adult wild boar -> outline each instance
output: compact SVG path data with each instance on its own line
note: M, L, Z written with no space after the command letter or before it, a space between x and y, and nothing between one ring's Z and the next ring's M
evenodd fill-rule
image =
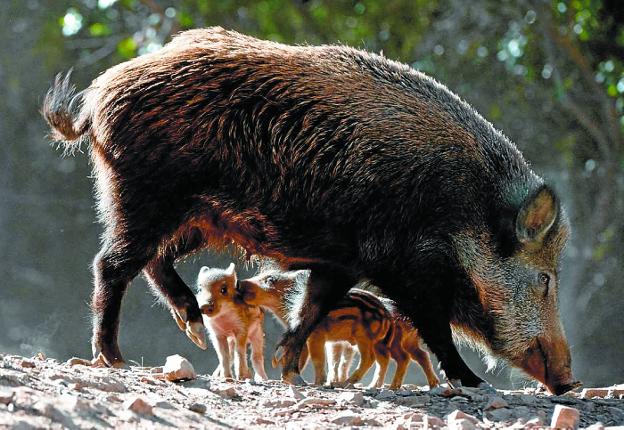
M360 279L367 279L382 289L412 320L450 380L473 386L482 382L462 361L452 341L452 330L525 371L557 394L574 387L569 350L558 315L558 260L570 228L554 192L529 167L514 145L462 100L428 76L384 57L341 46L290 46L259 40L219 28L182 32L160 51L125 62L102 73L85 92L76 95L67 79L58 78L45 99L43 113L56 138L72 149L83 139L89 142L101 219L105 227L102 246L94 261L95 286L92 303L94 315L93 352L100 363L114 366L124 363L117 342L120 307L127 285L141 271L167 299L177 323L200 348L206 345L201 315L192 292L174 270L175 260L206 247L235 243L250 254L273 257L286 269L311 269L309 284L298 314L281 342L285 356L284 380L299 382L297 359L310 331L340 297Z

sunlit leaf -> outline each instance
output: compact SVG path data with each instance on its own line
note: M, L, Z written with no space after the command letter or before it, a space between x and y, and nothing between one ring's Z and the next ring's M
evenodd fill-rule
M107 36L111 34L111 31L107 24L101 23L94 23L89 26L89 32L91 36L98 37Z
M127 37L129 38L124 39L118 43L117 48L118 53L123 57L127 59L131 58L135 56L137 51L137 47L136 43L132 37Z

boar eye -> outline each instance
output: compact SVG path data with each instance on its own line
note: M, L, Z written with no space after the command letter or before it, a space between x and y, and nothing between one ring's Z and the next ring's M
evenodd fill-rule
M220 290L221 294L225 296L226 294L227 296L227 285L225 284L223 284Z
M550 276L548 274L544 273L540 273L538 276L538 279L540 286L544 288L547 294L549 285L550 280Z
M275 280L274 277L270 276L268 278L267 276L266 283L267 285L271 285L273 284Z

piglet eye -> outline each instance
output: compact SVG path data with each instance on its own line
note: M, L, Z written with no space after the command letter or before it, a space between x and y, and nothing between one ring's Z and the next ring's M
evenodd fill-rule
M226 294L227 296L227 285L225 284L223 284L220 290L221 294L225 296Z
M271 285L275 282L275 281L274 277L270 276L266 278L266 284L270 286Z
M549 284L550 278L548 274L544 273L540 273L539 276L539 281L540 285L547 287L549 286Z

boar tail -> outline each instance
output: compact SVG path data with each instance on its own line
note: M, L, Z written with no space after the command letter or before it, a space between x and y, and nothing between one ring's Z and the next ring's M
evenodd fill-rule
M66 150L74 146L91 127L91 117L83 108L83 92L76 93L75 86L70 83L71 69L66 75L58 74L55 79L53 86L48 90L43 103L42 114L51 129L50 137L55 141L63 142Z

